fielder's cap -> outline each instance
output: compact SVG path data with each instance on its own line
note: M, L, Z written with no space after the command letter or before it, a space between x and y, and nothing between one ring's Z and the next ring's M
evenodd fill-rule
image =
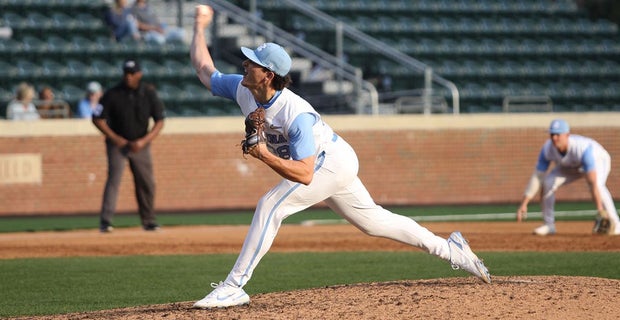
M128 59L123 62L123 72L126 73L135 73L141 71L141 69L140 65L137 60L132 59Z
M556 119L551 122L549 129L549 133L552 134L561 134L570 132L570 128L568 123L565 120L561 119Z
M102 87L99 82L93 81L91 82L89 82L87 86L87 91L90 93L95 93L100 92L102 91Z
M292 61L289 55L281 46L274 43L265 43L253 50L243 46L241 49L242 53L249 59L255 63L264 67L283 77L289 73L291 67Z

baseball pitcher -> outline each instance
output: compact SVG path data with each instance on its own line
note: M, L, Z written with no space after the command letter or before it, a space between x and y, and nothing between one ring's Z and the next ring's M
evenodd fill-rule
M196 7L194 33L190 54L199 79L214 95L227 98L237 103L246 117L245 138L242 142L242 151L268 166L284 179L262 196L257 205L252 222L237 261L226 279L218 284L213 283L214 290L204 298L194 304L195 308L208 308L240 305L249 303L250 299L243 289L261 259L269 250L283 220L289 216L322 201L342 217L368 235L387 238L420 248L447 261L455 268L461 268L490 284L490 275L484 264L471 250L466 241L459 232L455 232L447 239L437 236L411 219L388 211L375 203L357 175L359 163L353 148L329 126L308 102L286 88L291 82L290 74L291 59L285 49L274 43L266 43L255 49L240 48L246 59L242 64L244 74L222 74L216 69L206 44L204 30L212 21L213 12L210 7L201 5Z

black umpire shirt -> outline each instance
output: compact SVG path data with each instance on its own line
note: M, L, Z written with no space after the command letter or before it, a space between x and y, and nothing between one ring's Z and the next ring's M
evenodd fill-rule
M164 120L164 106L161 100L159 99L155 90L152 86L140 83L139 88L135 90L131 89L121 82L121 83L106 91L102 97L100 102L103 107L101 113L93 115L94 118L105 119L109 127L116 133L128 140L133 141L146 135L148 131L150 117L155 121Z

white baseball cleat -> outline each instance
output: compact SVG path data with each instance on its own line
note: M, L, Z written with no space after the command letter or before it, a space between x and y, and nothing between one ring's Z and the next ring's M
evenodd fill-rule
M222 282L218 283L212 283L210 285L215 289L204 298L196 302L193 306L193 308L205 309L226 307L244 305L249 304L250 300L249 295L241 288L228 285Z
M533 234L543 236L550 235L554 235L556 232L555 226L553 225L552 225L545 224L541 226L535 229L534 228Z
M474 275L487 283L491 283L491 277L489 272L482 260L479 259L473 252L465 239L459 231L454 231L447 240L450 251L450 258L449 260L454 270L462 269Z
M612 236L616 235L620 235L620 224L618 224L615 222L610 220L610 225L608 233L608 235L612 235Z

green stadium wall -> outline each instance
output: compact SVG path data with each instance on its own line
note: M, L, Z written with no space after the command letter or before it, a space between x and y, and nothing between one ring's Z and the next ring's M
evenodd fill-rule
M461 115L325 116L326 121L355 148L360 159L360 177L378 204L385 206L416 205L448 205L494 203L515 203L515 210L534 167L540 148L548 137L546 129L552 119L560 117L570 122L573 133L592 137L605 146L612 156L612 170L607 184L616 200L620 198L620 113L469 114ZM59 119L33 122L15 122L0 120L0 216L95 214L99 211L107 171L103 137L87 119ZM215 211L253 208L261 195L281 179L269 167L250 157L244 160L238 144L243 137L243 119L239 117L208 117L204 118L168 118L161 135L154 141L152 148L157 185L156 206L158 212ZM123 177L117 208L118 212L136 212L132 175L127 167ZM583 201L591 199L586 183L582 180L558 191L558 201Z

